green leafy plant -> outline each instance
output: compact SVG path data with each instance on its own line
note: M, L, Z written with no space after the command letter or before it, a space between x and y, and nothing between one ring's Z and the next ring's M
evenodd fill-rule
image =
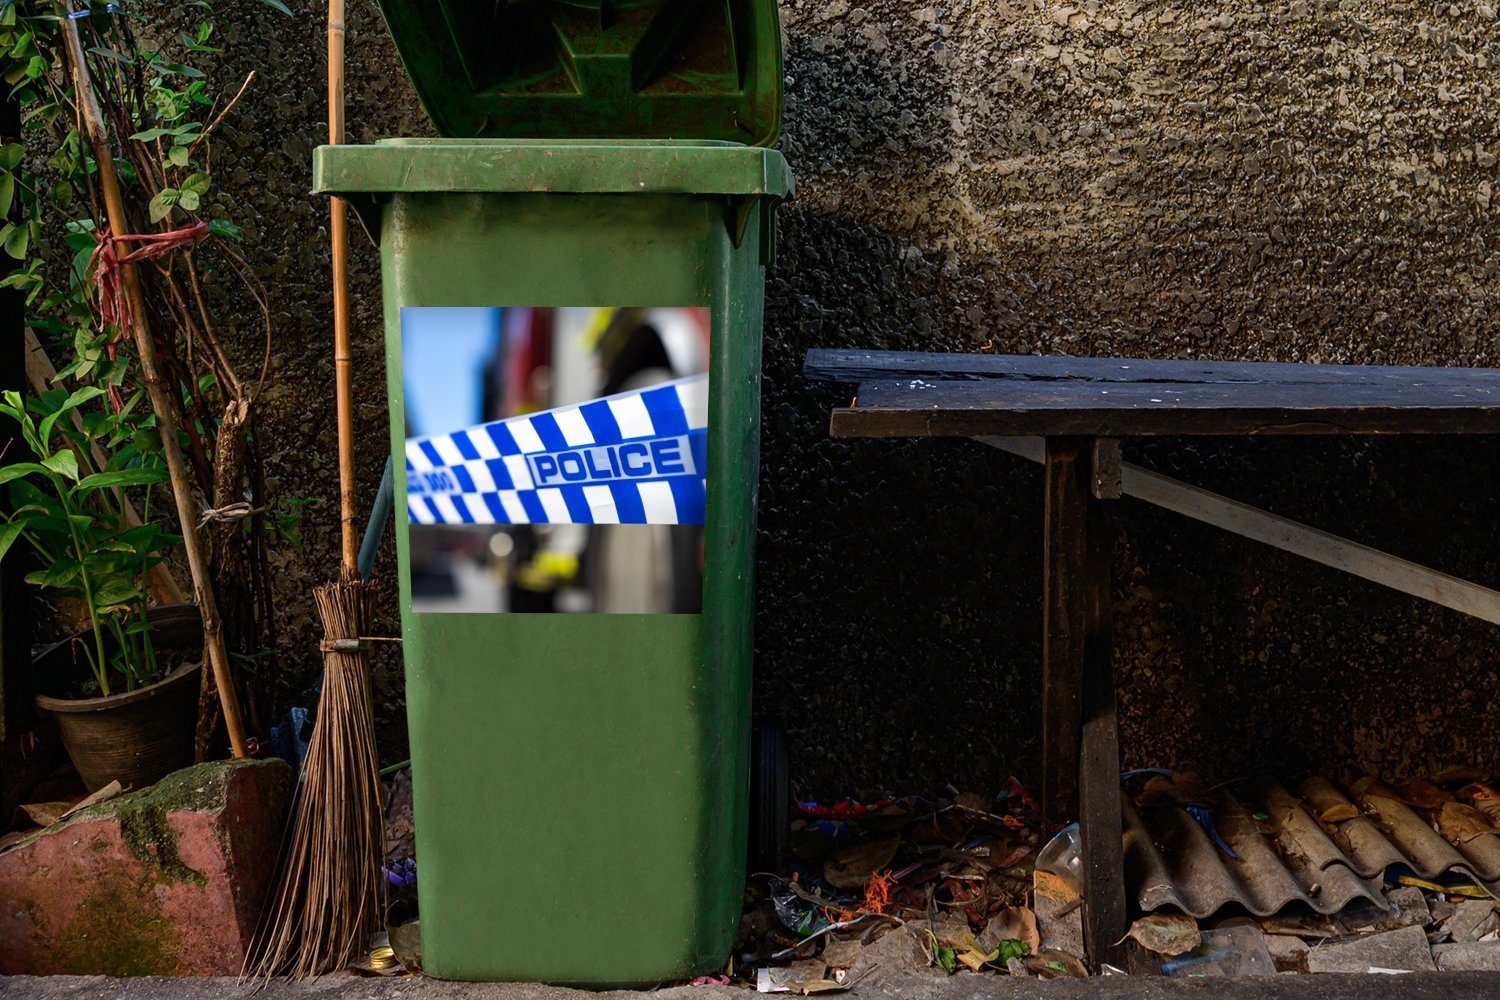
M208 554L208 586L231 661L241 663L277 648L271 553L291 518L282 501L267 494L257 405L270 377L273 331L271 295L252 266L256 229L230 217L235 204L217 167L217 139L236 125L242 103L255 100L255 72L225 78L238 20L292 13L282 0L246 4L197 0L179 5L0 0L0 79L21 110L23 141L0 145L0 206L11 210L0 222L0 252L20 262L1 282L25 298L27 335L56 365L55 387L102 387L116 404L140 384L131 329L98 278L110 258L134 254L146 309L134 321L149 328L190 474L182 484L202 507L196 528ZM84 79L110 138L108 156L121 185L125 219L113 233L102 199L100 163L83 123L78 79ZM197 736L199 754L207 754L218 711L214 689L205 687ZM244 697L254 725L259 679L248 675ZM77 66L67 54L74 31L82 48Z
M94 385L70 392L58 388L31 399L9 390L0 397L0 415L18 423L21 437L36 459L0 464L0 484L9 487L9 512L0 512L0 559L4 559L19 539L27 541L44 565L26 576L26 581L82 603L92 628L82 648L101 695L132 690L155 681L161 672L152 642L143 577L179 539L149 520L150 486L166 481L167 475L158 455L160 443L148 419L136 416L139 392L117 413L107 407L84 409L106 392ZM133 524L124 496L131 489L142 491L147 519ZM107 455L102 468L91 472L91 455Z

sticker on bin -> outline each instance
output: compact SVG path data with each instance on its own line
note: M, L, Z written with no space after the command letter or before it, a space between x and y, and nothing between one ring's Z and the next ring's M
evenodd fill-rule
M438 436L411 438L405 443L409 522L416 524L699 524L705 523L708 375L701 374L553 410L505 419Z

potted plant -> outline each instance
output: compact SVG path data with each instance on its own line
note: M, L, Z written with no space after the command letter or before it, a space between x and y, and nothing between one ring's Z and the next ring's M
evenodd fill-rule
M92 385L75 391L55 389L27 399L8 391L0 399L0 417L15 421L33 458L0 464L0 485L7 487L9 503L0 511L0 560L14 555L16 541L25 540L43 564L24 578L74 606L88 627L37 657L38 705L55 717L71 759L90 791L114 780L138 789L192 762L199 664L187 661L202 633L192 608L148 608L143 577L179 539L151 520L150 488L168 479L159 457L160 441L151 418L136 416L139 393L119 407L84 407L107 393ZM128 490L138 493L139 516L128 498Z

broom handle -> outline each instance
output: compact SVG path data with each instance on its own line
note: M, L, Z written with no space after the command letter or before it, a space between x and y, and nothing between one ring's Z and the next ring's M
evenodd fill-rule
M358 578L358 545L356 529L355 478L353 443L352 355L350 346L347 265L348 247L346 205L342 199L332 196L330 203L331 266L333 289L333 309L341 543L341 577L347 581ZM344 108L344 0L329 0L327 33L328 55L328 121L330 146L345 143Z
M154 341L146 321L146 306L135 264L124 263L121 267L123 285L131 317L130 326L139 357L142 374L157 420L195 597L203 624L204 646L220 699L234 758L246 757L246 745L237 697L232 684L217 607L198 532L197 519L190 492L188 468L182 454L172 402L160 374ZM124 234L130 230L103 116L90 80L76 22L67 17L61 22L78 102L96 164L111 233ZM72 0L64 0L64 12L72 14Z

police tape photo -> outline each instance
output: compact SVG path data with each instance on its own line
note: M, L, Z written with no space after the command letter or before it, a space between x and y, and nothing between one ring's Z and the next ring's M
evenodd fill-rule
M405 395L405 478L410 552L410 600L416 612L473 612L695 613L702 609L703 526L706 508L710 320L707 308L406 307L401 310L402 373Z

